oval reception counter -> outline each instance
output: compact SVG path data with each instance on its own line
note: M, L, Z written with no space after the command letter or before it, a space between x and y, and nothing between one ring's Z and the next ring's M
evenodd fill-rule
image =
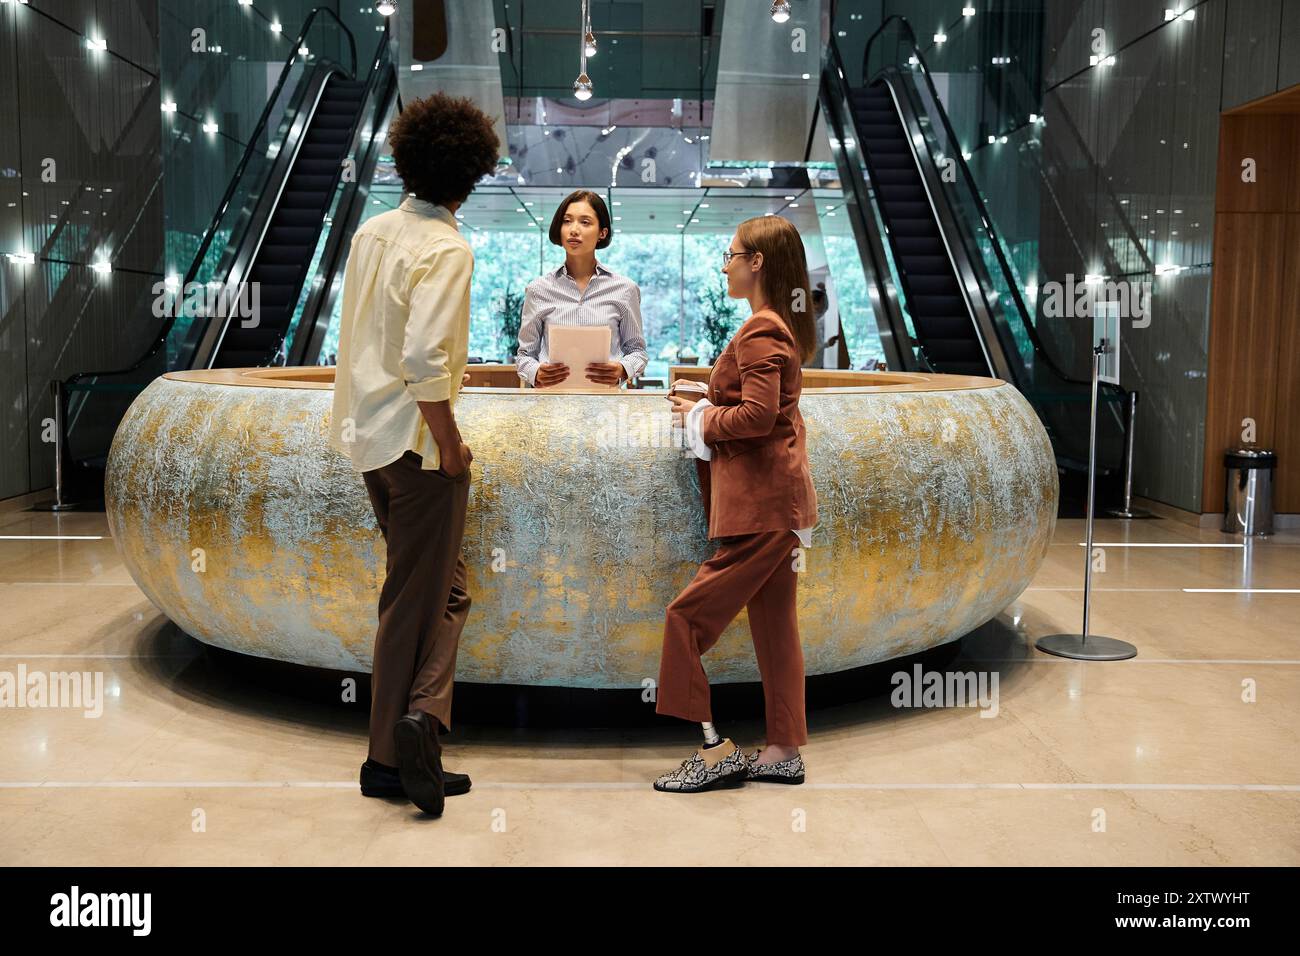
M135 582L180 628L202 642L250 655L347 671L369 671L385 550L361 479L327 441L334 371L328 367L170 373L156 380L135 400L115 436L107 467L106 508L114 539ZM472 365L455 414L474 456L464 550L473 605L460 644L456 679L470 682L632 689L658 673L665 609L710 554L693 457L683 450L661 389L592 394L475 385L492 377ZM805 370L802 410L820 518L802 562L798 603L807 674L831 673L906 655L957 639L999 613L1023 591L1045 558L1057 512L1057 472L1049 439L1032 408L1014 387L998 380L939 375ZM744 613L704 659L711 681L759 680ZM706 378L708 369L681 369L683 377Z

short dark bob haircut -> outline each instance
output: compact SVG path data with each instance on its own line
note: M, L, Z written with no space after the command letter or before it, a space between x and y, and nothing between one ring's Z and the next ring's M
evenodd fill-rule
M613 235L610 215L603 199L597 193L585 190L576 190L563 200L555 212L549 231L549 240L556 246L563 246L561 232L565 212L572 203L580 201L587 202L595 211L599 228L606 231L605 236L597 241L596 249L604 249L610 245Z
M496 171L499 143L492 119L478 108L470 98L458 98L439 92L428 97L409 101L391 125L388 137L396 170L407 192L422 200L441 205L466 200L480 178Z

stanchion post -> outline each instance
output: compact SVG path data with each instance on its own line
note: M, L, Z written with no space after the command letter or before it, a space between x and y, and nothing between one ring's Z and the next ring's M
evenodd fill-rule
M1090 636L1090 602L1093 556L1094 495L1096 460L1096 429L1098 414L1098 392L1101 360L1111 346L1105 337L1093 349L1090 432L1085 540L1085 565L1082 632L1077 634L1054 634L1040 638L1035 645L1039 650L1065 658L1096 661L1129 659L1137 655L1136 647L1128 642L1105 636Z

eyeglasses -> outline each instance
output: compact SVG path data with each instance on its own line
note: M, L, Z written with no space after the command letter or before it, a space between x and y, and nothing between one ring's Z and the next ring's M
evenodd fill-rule
M730 261L737 256L749 256L755 253L751 251L747 252L732 252L728 250L722 253L724 268L729 265Z

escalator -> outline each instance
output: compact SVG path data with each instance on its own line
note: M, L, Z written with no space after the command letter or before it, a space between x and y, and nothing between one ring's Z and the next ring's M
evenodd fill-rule
M869 40L864 53L863 86L851 88L833 37L828 44L820 94L850 218L889 363L904 370L996 377L1014 384L1034 406L1052 442L1059 468L1075 473L1087 471L1092 382L1064 374L1038 335L1036 311L1024 301L1022 282L986 208L909 23L902 17L889 17ZM1098 474L1117 474L1123 466L1128 393L1117 386L1101 383L1098 398Z
M886 231L887 240L909 304L917 336L932 368L937 372L981 376L992 375L992 365L972 322L937 218L933 212L904 127L888 86L880 81L869 88L852 91L853 114L859 140L877 196Z
M290 171L248 274L248 281L259 284L259 322L253 327L228 320L207 366L217 368L269 365L288 334L294 310L324 222L338 172L347 153L352 131L362 110L365 83L330 75L309 123L304 140Z
M176 370L280 365L318 349L336 281L386 137L386 126L397 104L397 85L387 19L372 57L359 63L352 33L332 10L322 7L311 11L285 63L233 175L185 273L136 307L162 319L157 333L139 358L123 368L79 373L54 384L58 440L56 451L57 499L91 502L101 499L104 463L117 425L135 395L159 375Z

